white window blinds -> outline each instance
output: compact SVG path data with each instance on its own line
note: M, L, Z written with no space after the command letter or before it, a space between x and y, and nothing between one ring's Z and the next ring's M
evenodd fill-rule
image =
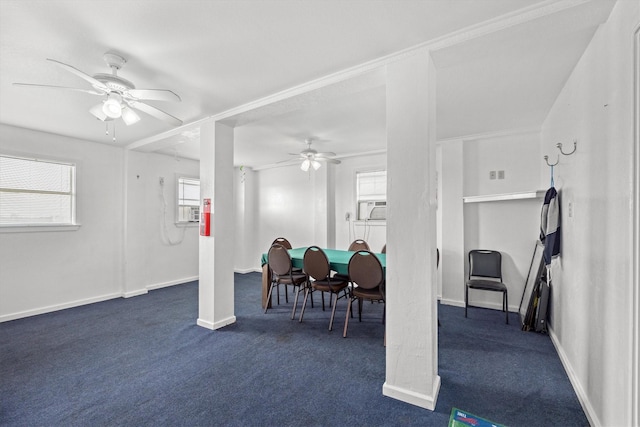
M373 172L357 172L357 197L358 201L368 200L377 201L386 201L387 171L375 171Z
M75 220L75 165L34 159L29 159L6 156L0 156L0 225L59 224L73 224Z

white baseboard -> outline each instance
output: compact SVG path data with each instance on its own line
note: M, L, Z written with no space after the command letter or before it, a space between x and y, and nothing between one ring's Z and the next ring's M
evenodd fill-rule
M180 279L149 285L145 288L148 290L153 290L176 285L183 284L190 282L199 280L199 276L190 276L192 277L188 277Z
M573 388L584 411L591 426L600 426L602 425L596 414L594 409L590 402L588 397L583 388L571 365L567 356L559 342L558 338L555 334L552 328L550 328L547 324L549 335L564 368L569 378Z
M236 322L236 317L234 316L230 316L230 317L218 321L213 324L214 329L219 329L225 326L232 324Z
M434 383L431 395L427 395L403 388L390 385L385 382L383 385L383 395L423 408L433 411L435 408L440 387L441 381L440 376L436 376L436 380Z
M478 302L472 301L473 307L477 307L497 310L502 311L502 305L498 303L494 303ZM464 300L457 300L447 299L441 298L440 302L445 305L460 307L464 308L465 306ZM520 307L508 306L509 312L518 312Z
M104 301L121 297L122 293L113 293L100 296L63 303L20 312L0 316L0 323L27 317L43 314L66 309L80 306Z
M236 316L231 316L227 318L216 322L212 322L198 318L196 324L207 329L214 330L219 329L223 327L236 322Z
M146 289L140 289L132 291L126 292L124 292L120 295L124 298L128 298L135 297L141 295L147 294L148 293L148 289L144 288Z
M252 273L256 273L259 271L254 268L245 268L239 269L237 268L233 270L234 273L243 274ZM260 271L262 271L261 269Z
M447 299L441 298L440 300L441 304L446 305L459 307L463 307L464 309L464 301L462 301Z
M149 290L153 290L198 280L198 276L194 276L181 279L150 285L145 288L135 290L126 292L121 292L99 296L78 300L58 304L4 315L0 315L0 323L47 313L85 305L117 298L129 298L141 295L147 294Z
M207 329L214 330L214 324L211 322L198 318L196 322L197 325L203 327Z
M234 271L235 273L244 274L255 272L262 272L262 269L250 268L248 269L234 269Z

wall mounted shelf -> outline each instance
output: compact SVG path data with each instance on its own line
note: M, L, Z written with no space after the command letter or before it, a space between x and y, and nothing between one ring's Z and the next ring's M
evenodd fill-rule
M495 194L472 196L467 196L463 197L463 202L466 203L493 202L491 201L504 201L526 199L541 198L545 196L546 190L534 190L530 191L510 193Z

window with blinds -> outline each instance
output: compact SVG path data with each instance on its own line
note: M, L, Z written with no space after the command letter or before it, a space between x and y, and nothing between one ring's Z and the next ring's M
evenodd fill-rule
M386 220L386 203L387 173L385 169L381 171L359 172L356 173L357 220Z
M177 203L178 209L178 218L177 222L199 222L200 194L200 183L199 179L183 177L178 177L178 199Z
M32 225L36 224L57 225L70 225L75 223L75 181L76 166L72 164L35 159L22 158L0 155L0 225Z

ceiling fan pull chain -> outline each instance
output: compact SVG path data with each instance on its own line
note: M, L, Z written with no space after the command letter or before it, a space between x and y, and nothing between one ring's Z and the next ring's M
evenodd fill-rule
M116 142L116 124L114 120L113 123L113 142Z
M105 135L107 136L109 135L108 128L108 122L105 122Z

